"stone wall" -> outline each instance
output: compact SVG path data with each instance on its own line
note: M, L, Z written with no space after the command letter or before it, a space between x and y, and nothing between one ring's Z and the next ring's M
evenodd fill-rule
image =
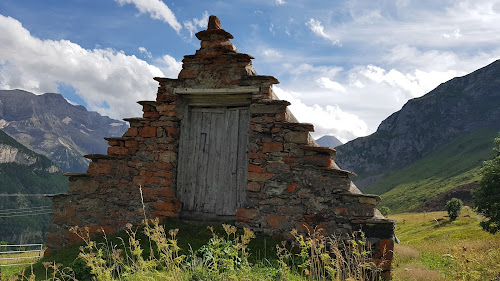
M287 108L291 103L277 99L272 90L272 85L279 82L273 77L257 75L251 64L251 56L238 53L235 46L229 41L233 36L220 28L217 18L212 18L208 30L196 34L201 41L201 48L194 55L186 56L178 79L155 78L159 85L156 101L139 101L143 108L143 117L124 119L130 123L130 129L120 138L107 138L109 146L107 155L86 155L92 161L86 174L69 174L69 193L53 197L52 225L47 242L48 248L59 248L75 242L77 238L67 230L73 226L88 226L93 234L100 228L109 233L120 230L128 223L139 225L144 218L140 187L147 217L178 217L183 205L176 196L177 163L180 131L179 107L190 98L183 94L189 89L204 93L203 98L210 103L211 91L244 91L249 96L250 124L248 142L248 178L245 205L237 209L234 220L239 224L264 233L288 236L292 228L302 232L315 228L329 234L347 235L361 228L375 248L377 261L392 260L394 222L386 219L379 214L375 207L380 198L375 195L362 194L349 179L352 173L340 169L334 162L335 150L317 146L309 133L314 129L312 124L298 123ZM387 274L391 267L389 262L384 264Z

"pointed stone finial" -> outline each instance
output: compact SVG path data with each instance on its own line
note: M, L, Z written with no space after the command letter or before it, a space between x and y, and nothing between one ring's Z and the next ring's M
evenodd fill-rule
M209 17L208 26L207 30L221 29L221 25L220 21L216 16L212 15Z
M204 41L222 41L230 39L234 39L232 35L221 28L221 24L219 18L218 20L217 16L211 15L209 18L207 30L201 31L197 33L196 32L196 37L201 40Z

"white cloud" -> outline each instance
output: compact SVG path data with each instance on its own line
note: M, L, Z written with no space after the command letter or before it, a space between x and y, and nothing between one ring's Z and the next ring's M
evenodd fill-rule
M157 66L161 69L165 77L172 78L177 78L180 71L181 71L182 67L182 62L176 60L176 59L169 55L164 55L163 57L155 59L155 62Z
M331 80L330 78L326 77L322 77L316 80L316 81L321 88L323 88L337 91L341 92L345 92L346 91L344 87L340 84L337 82Z
M315 127L315 131L311 133L315 139L326 134L330 134L335 136L343 142L350 140L358 136L366 135L368 132L367 124L356 115L344 111L337 105L325 105L323 106L316 104L309 106L296 97L301 95L292 91L286 91L275 85L274 91L279 98L290 102L291 104L289 108L293 115L297 118L299 122L312 123Z
M114 118L131 117L141 115L140 106L136 105L134 101L143 100L154 100L158 83L151 78L164 75L161 69L133 56L128 56L122 52L110 49L85 49L78 45L66 40L55 41L51 40L42 40L32 36L29 31L22 26L20 22L12 18L0 15L0 71L0 89L12 89L19 88L39 94L47 92L57 92L59 82L72 86L80 97L88 104L89 109ZM180 63L171 57L165 56L160 67L168 73L178 70Z
M281 55L279 51L275 49L269 48L267 48L261 51L262 55L263 55L267 57L273 57L271 58L281 57Z
M286 2L283 0L275 0L276 5L284 5Z
M177 20L174 14L166 4L160 0L114 0L121 5L130 4L134 4L137 9L138 9L140 13L148 13L151 18L161 20L169 24L172 28L178 32L182 29L181 25Z
M202 16L201 18L195 18L191 21L185 21L183 22L184 28L186 28L190 33L190 38L192 38L195 33L202 28L206 28L208 23L209 15L207 11L205 11Z
M496 42L500 41L500 1L496 0L482 1L471 0L439 1L431 5L414 1L385 1L373 0L368 3L364 1L349 1L342 10L335 14L327 12L323 13L316 13L315 18L311 18L305 23L317 36L335 42L341 42L345 45L360 46L360 44L378 49L401 44L407 44L412 46L430 48L440 48L457 47L463 49L468 48L477 49L478 44L487 44L491 46L497 46ZM342 15L342 21L336 20L338 13ZM328 7L322 7L328 11Z
M148 50L144 47L140 47L137 49L141 52L139 53L143 53L147 58L151 59L152 57L152 56L151 52L147 51Z
M313 18L310 18L309 22L305 23L310 29L315 34L321 37L330 41L331 41L332 45L335 45L342 46L342 45L338 39L334 38L334 36L325 33L324 28L324 27L320 21Z

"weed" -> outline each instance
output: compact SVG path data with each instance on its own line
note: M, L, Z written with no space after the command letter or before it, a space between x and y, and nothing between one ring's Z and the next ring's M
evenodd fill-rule
M307 236L300 234L294 229L291 233L295 239L294 241L298 248L298 252L294 253L292 247L287 248L286 241L281 246L277 246L281 276L285 281L289 273L294 271L295 262L297 262L296 269L310 280L377 280L378 276L381 271L381 267L376 265L372 259L370 245L366 242L366 238L362 232L355 233L347 240L337 236L329 236L325 237L321 232L314 229L313 231L308 230Z

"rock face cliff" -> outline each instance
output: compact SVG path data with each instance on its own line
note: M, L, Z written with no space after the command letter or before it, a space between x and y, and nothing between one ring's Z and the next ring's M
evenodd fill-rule
M96 112L89 112L82 106L76 106L69 103L59 94L49 93L37 95L21 90L0 90L0 128L22 144L36 152L47 156L59 167L66 172L81 172L86 170L89 162L81 156L86 154L103 153L107 150L107 143L103 138L107 136L120 136L129 128L124 122L111 119ZM10 157L14 154L9 153Z
M55 173L61 171L57 166L53 165L51 161L46 157L42 155L36 153L28 149L1 130L0 131L0 164L12 163L30 167L34 170L41 170L50 173Z
M426 95L408 101L400 111L394 113L381 123L376 132L369 136L356 139L336 148L338 155L336 160L341 168L355 172L359 177L355 182L358 187L363 188L378 181L384 175L391 171L403 168L429 154L441 146L466 133L485 128L500 130L500 59L489 65L462 77L458 77L440 85Z

